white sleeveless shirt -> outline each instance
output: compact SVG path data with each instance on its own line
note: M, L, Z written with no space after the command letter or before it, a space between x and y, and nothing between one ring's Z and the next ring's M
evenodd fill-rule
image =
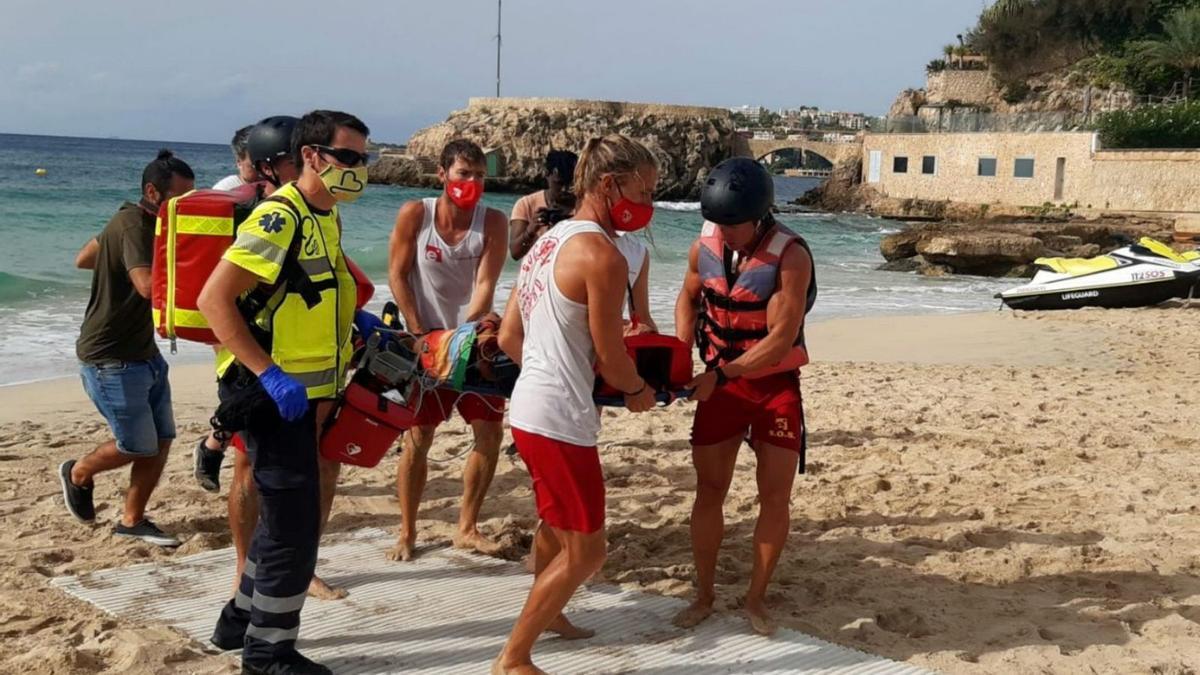
M630 234L622 234L615 240L614 244L626 260L628 268L628 285L631 287L635 285L648 254L648 248L639 238Z
M587 306L565 297L555 283L554 270L558 254L569 239L584 232L606 235L601 226L589 221L565 221L558 224L537 240L523 260L518 280L513 292L517 294L524 330L521 371L510 401L510 425L517 429L574 445L592 447L596 446L600 425L599 414L592 397L596 376L594 370L596 354L589 327Z
M482 203L477 205L467 234L456 246L450 246L442 239L434 223L438 198L427 198L423 200L424 217L416 242L416 261L409 274L409 282L414 294L418 314L425 330L453 329L465 321L465 312L473 292L477 270L485 249L484 227L486 208Z

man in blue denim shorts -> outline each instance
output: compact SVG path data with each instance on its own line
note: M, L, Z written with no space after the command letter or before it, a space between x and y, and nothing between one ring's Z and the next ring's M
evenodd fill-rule
M114 438L80 459L62 462L59 471L65 505L73 516L86 523L94 521L93 478L100 473L131 464L130 481L121 518L115 527L115 534L162 546L177 546L180 542L145 517L145 507L162 473L175 432L167 365L155 342L150 306L154 229L159 204L193 189L194 173L186 163L164 150L143 170L141 202L123 204L99 235L82 249L75 263L81 268L94 270L90 297L77 346L84 389L111 428Z

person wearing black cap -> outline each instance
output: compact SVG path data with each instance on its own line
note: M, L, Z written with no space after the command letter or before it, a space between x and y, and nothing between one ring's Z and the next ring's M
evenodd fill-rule
M322 402L335 399L345 380L352 353L352 326L368 324L369 315L356 309L357 284L343 253L339 205L357 200L366 190L368 127L356 117L340 111L316 110L304 115L291 134L291 155L301 163L300 178L279 187L238 224L236 236L205 282L196 304L223 348L217 364L222 402L238 400L249 391L261 390L275 403L275 416L256 416L242 431L259 496L259 514L240 589L223 607L211 641L220 648L242 648L242 672L256 674L329 675L331 670L304 657L296 650L301 614L316 565L321 523L318 437ZM246 307L247 292L283 281L269 302Z
M273 116L238 131L239 135L245 132L242 142L247 165L252 173L252 182L259 184L258 199L268 196L283 184L297 179L300 172L291 149L291 136L298 119L290 116ZM219 492L219 476L227 443L211 432L199 441L193 452L194 475L201 487L211 492ZM235 464L235 488L230 491L230 517L235 536L235 544L249 541L249 531L242 537L237 537L238 529L233 520L246 502L238 485L252 492L253 484L249 476L248 463L238 460ZM257 516L257 501L252 499L247 513L251 531ZM244 547L238 545L239 561L244 560ZM222 188L218 184L214 189L236 189L238 185Z
M692 431L693 461L697 474L697 491L691 521L697 592L695 601L675 617L674 624L690 629L713 613L716 562L724 531L723 508L741 444L748 439L756 454L760 510L754 536L754 564L743 609L754 631L768 636L777 629L765 603L767 587L788 535L791 488L805 448L798 368L808 362L803 333L804 318L815 300L816 286L811 253L805 240L776 222L771 212L774 200L773 179L763 166L752 159L736 158L721 163L707 176L701 192L702 234L689 251L689 265L676 307L677 336L683 341L694 342L707 369L690 384L697 406Z
M291 147L292 134L300 119L290 116L273 116L262 120L253 127L247 138L247 153L252 167L260 180L266 181L271 187L265 192L269 194L284 184L296 180L300 174L299 161Z
M272 116L250 127L246 140L247 158L260 185L260 197L266 197L283 185L299 179L300 167L291 146L292 133L300 119L290 116ZM251 462L245 451L244 444L235 439L233 482L228 493L228 517L236 554L235 593L242 578L247 555L259 513L259 495L253 479ZM214 492L219 491L219 475L226 451L226 443L211 433L198 443L194 451L194 476L204 489ZM330 514L340 465L320 458L320 472L321 523L323 527ZM331 586L314 574L309 589L309 595L322 599L338 599L346 596L346 590ZM318 418L323 419L332 410L332 405L322 401L317 407Z

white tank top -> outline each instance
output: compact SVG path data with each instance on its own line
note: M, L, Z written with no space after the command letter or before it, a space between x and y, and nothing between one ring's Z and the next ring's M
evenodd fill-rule
M629 234L619 235L614 244L626 260L628 267L628 286L635 285L648 253L647 247L639 238Z
M485 250L484 227L486 208L482 203L477 205L467 235L455 246L450 246L442 238L434 225L438 198L427 198L423 200L424 217L416 244L416 261L409 274L409 282L414 294L418 314L425 330L453 329L465 321L465 311L471 299L478 267Z
M628 295L636 284L644 263L648 255L648 248L639 238L629 234L622 234L614 241L614 245L621 252L627 263L628 269L626 300L623 304L623 316L628 319L631 309Z
M589 327L587 306L564 297L553 278L558 253L570 238L581 233L605 234L598 224L588 221L563 221L540 237L523 260L516 287L525 336L522 351L522 367L510 403L510 424L515 428L563 442L588 447L596 446L600 425L599 413L592 399L595 380L594 366L596 354Z

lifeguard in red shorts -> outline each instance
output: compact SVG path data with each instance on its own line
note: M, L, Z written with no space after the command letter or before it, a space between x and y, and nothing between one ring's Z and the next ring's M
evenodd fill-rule
M675 308L678 338L695 343L708 370L692 382L697 407L692 430L693 461L697 474L697 494L691 521L697 592L696 601L674 618L677 626L692 627L713 613L716 562L724 531L723 507L741 444L748 439L756 455L760 509L753 542L754 565L743 608L755 632L769 635L777 629L765 605L766 588L788 537L791 489L804 448L804 427L798 369L809 361L803 338L804 317L815 299L816 289L811 252L802 238L776 223L771 213L774 197L773 179L763 166L751 159L735 158L718 165L705 181L700 200L705 223L700 237L689 252L689 267Z
M618 232L646 228L653 214L652 198L658 175L655 158L645 147L621 134L590 140L581 155L575 175L575 189L579 206L574 216L541 236L524 259L500 329L500 347L522 367L511 400L510 421L517 448L531 475L538 514L543 522L534 539L535 579L527 601L500 656L492 665L493 675L543 672L532 666L531 651L537 638L547 629L568 638L588 637L591 632L573 626L561 612L580 584L601 568L605 557L605 491L597 443L601 419L592 398L597 370L606 383L624 394L628 409L639 413L654 407L654 392L640 376L624 345L621 314L628 269L624 258L613 242Z
M496 285L506 257L509 227L504 214L481 204L487 167L483 150L474 142L457 138L444 147L437 172L445 187L439 197L408 201L399 210L389 246L389 285L409 333L423 334L440 329L454 329L461 324L491 316ZM417 515L428 475L427 457L437 429L455 410L472 427L474 442L463 472L464 492L454 546L493 554L500 547L477 530L478 516L495 472L503 435L504 400L442 389L424 392L417 402L417 422L405 436L397 473L397 494L401 507L401 527L396 545L386 554L390 560L409 561L415 554Z

